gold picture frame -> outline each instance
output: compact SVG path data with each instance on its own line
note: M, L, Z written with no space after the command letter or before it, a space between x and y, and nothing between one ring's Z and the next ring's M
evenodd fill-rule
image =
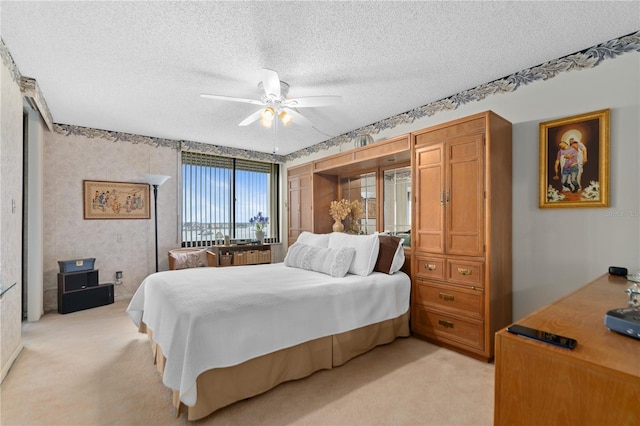
M610 129L609 125L610 109L597 111L539 123L539 208L550 208L609 207L609 138Z
M136 183L83 180L83 205L84 219L150 219L150 185L146 183Z

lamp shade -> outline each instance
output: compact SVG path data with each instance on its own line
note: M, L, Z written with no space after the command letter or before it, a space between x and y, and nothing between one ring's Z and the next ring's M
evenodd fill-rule
M148 183L155 186L159 186L163 184L164 182L170 178L170 176L162 175L145 174L144 176L143 174L143 179Z

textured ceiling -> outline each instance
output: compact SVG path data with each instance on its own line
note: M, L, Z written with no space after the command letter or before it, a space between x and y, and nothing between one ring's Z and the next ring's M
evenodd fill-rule
M193 141L271 153L276 146L282 156L417 107L640 29L640 2L528 2L269 2L122 2L82 1L0 2L0 34L22 75L36 80L56 123L170 139ZM289 97L340 95L344 101L338 106L299 109L314 125L313 129L294 124L269 130L256 123L243 128L236 125L260 107L254 105L199 98L200 93L259 99L260 70L264 67L275 70L291 86Z

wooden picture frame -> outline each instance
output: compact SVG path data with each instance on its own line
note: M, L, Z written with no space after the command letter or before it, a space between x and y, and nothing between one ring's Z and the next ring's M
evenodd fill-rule
M609 124L610 110L607 109L539 123L539 208L550 208L609 207L609 159L610 129Z
M150 219L150 185L146 183L136 183L83 180L83 205L84 219Z

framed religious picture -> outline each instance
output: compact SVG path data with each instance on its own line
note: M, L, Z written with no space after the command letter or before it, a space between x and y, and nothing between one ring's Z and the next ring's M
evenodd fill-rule
M610 110L606 109L565 118L539 123L539 208L545 208L609 207L609 122Z
M150 219L150 186L146 183L135 183L83 180L83 203L84 219Z

